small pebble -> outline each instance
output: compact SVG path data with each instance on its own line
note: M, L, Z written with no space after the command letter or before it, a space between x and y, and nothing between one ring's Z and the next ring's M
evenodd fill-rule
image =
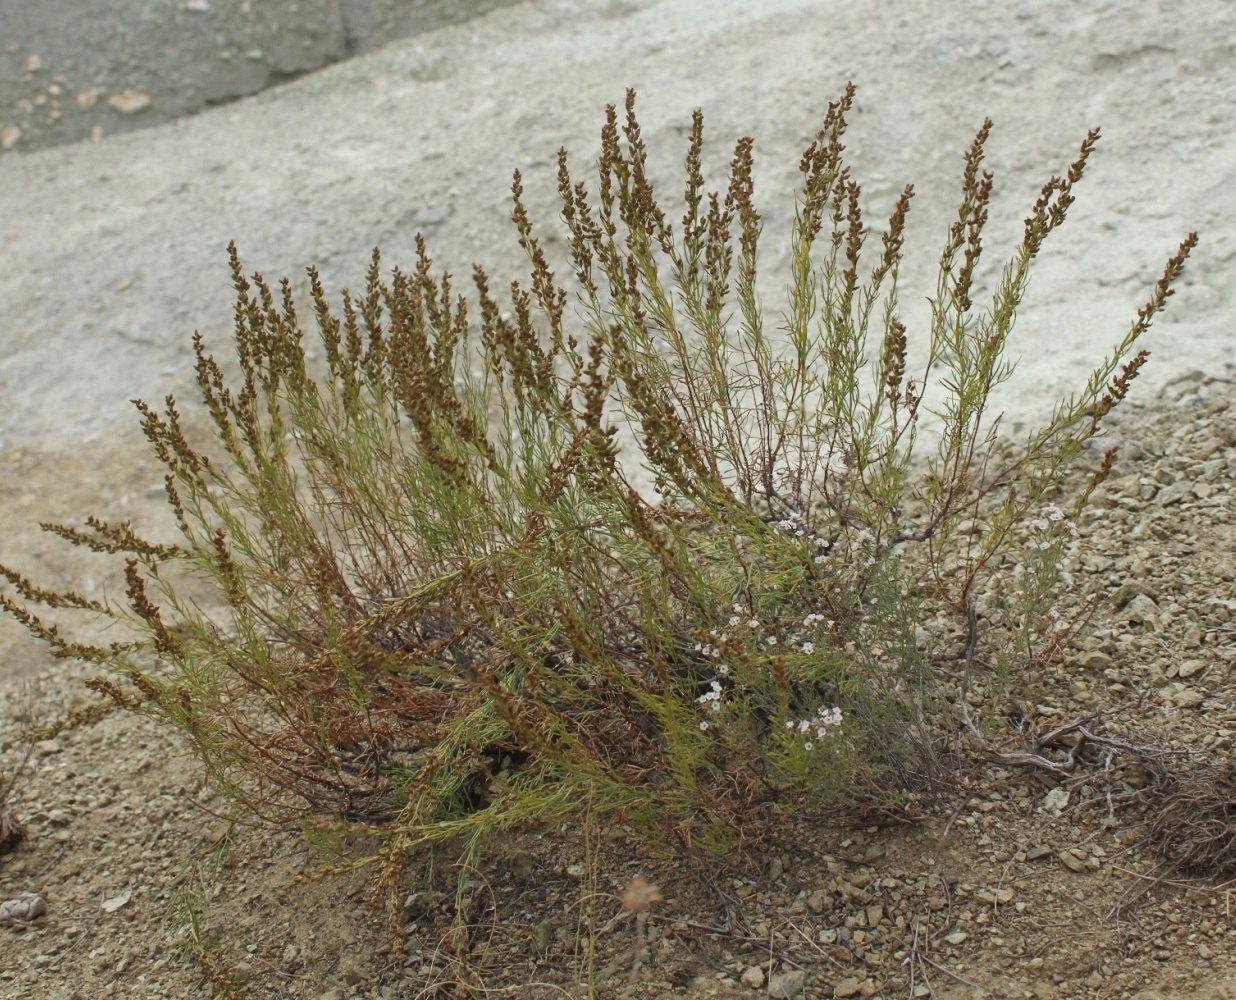
M763 969L758 966L749 966L743 973L740 980L742 984L751 988L756 989L762 988L765 982L765 974Z

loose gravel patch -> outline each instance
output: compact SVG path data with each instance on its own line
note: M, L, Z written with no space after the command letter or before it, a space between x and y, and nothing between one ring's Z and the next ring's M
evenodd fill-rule
M1120 413L1103 444L1122 448L1116 469L1083 517L1065 612L1096 600L1091 626L1037 682L1038 703L1017 708L1039 731L1104 711L1102 734L1138 753L1099 743L1079 752L1068 774L992 761L975 769L908 823L794 813L758 852L689 865L661 855L623 824L518 831L496 848L459 897L450 858L410 869L396 930L407 957L396 960L386 914L370 908L363 873L307 882L299 877L364 845L307 841L300 833L232 825L179 740L147 719L117 715L36 743L5 804L28 828L28 838L0 860L0 902L37 893L47 912L0 925L0 994L8 998L210 996L209 969L258 997L420 997L459 979L463 954L472 984L519 997L584 996L589 979L603 996L964 997L1227 996L1236 985L1231 888L1188 865L1150 833L1183 776L1226 765L1236 731L1232 498L1236 469L1233 382L1199 375L1169 386L1158 401ZM26 750L18 735L92 703L84 667L62 666L6 687L0 734L0 775L14 776ZM621 901L640 877L660 891L642 929ZM973 687L968 705L976 716L996 709L998 681L988 676ZM451 929L462 906L470 929L465 939Z

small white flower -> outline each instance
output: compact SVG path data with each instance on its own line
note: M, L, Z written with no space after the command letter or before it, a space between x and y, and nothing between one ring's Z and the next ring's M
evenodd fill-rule
M813 742L808 741L804 743L804 748L807 752L813 750L814 746Z
M717 670L720 675L725 676L729 674L730 670L729 666L723 663L718 665Z
M737 616L731 616L728 622L728 626L731 627L737 626L740 622L740 618Z
M766 640L767 644L771 646L776 646L778 641L776 636L769 636Z
M754 628L758 628L760 625L760 621L756 618L751 618L747 623L749 627Z
M802 653L809 655L814 652L814 644L810 642L806 642L802 644L801 649Z
M709 727L709 723L706 721L701 721L699 724L699 729L702 731L707 731Z

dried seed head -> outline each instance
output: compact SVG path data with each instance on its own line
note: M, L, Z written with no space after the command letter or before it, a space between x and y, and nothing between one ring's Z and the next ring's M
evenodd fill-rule
M649 911L656 903L662 902L664 897L658 886L652 883L644 875L636 875L624 890L621 897L623 906L626 911L636 913Z

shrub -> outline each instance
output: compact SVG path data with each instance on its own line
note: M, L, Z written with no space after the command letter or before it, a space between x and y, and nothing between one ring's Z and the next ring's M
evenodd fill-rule
M788 806L859 800L897 803L929 786L956 720L951 664L983 646L990 659L1025 665L1055 648L1051 612L1070 517L1090 492L1061 493L1065 477L1146 360L1137 342L1166 302L1196 238L1186 238L1126 335L1080 390L1015 448L998 438L986 409L991 391L1013 373L1005 351L1036 255L1067 214L1099 134L1089 133L1067 172L1046 182L984 311L974 304L993 180L983 169L986 121L965 156L960 209L946 236L931 313L927 368L912 376L897 299L910 186L899 197L870 265L858 185L842 157L852 87L830 109L801 160L788 291L774 334L755 288L761 220L753 200L751 139L737 142L724 192L705 192L702 115L694 115L686 161L685 214L673 223L654 195L632 95L606 113L595 193L576 181L561 150L558 177L575 297L550 269L514 176L512 219L531 272L502 305L481 268L474 269L475 307L434 269L422 241L414 269L384 276L376 250L362 292L333 309L314 269L308 272L323 362L313 363L289 285L246 278L233 246L237 380L195 339L197 380L214 441L190 443L174 398L161 411L139 401L143 431L166 470L166 493L183 539L173 546L143 541L127 525L45 526L74 544L125 557L126 601L41 590L10 569L4 574L27 601L80 610L126 626L128 640L105 646L71 641L11 597L2 603L60 656L84 658L107 669L93 685L123 707L152 714L182 731L215 785L252 813L276 823L316 816L377 837L378 884L395 891L399 871L417 848L456 839L470 858L490 834L518 823L618 811L688 848L717 848L758 834ZM615 440L622 422L633 431L648 486L640 492ZM185 574L210 581L220 600L212 612L186 597ZM959 624L952 641L924 625L942 614ZM940 427L920 455L920 422L930 412ZM1089 481L1096 484L1112 466L1110 451Z

